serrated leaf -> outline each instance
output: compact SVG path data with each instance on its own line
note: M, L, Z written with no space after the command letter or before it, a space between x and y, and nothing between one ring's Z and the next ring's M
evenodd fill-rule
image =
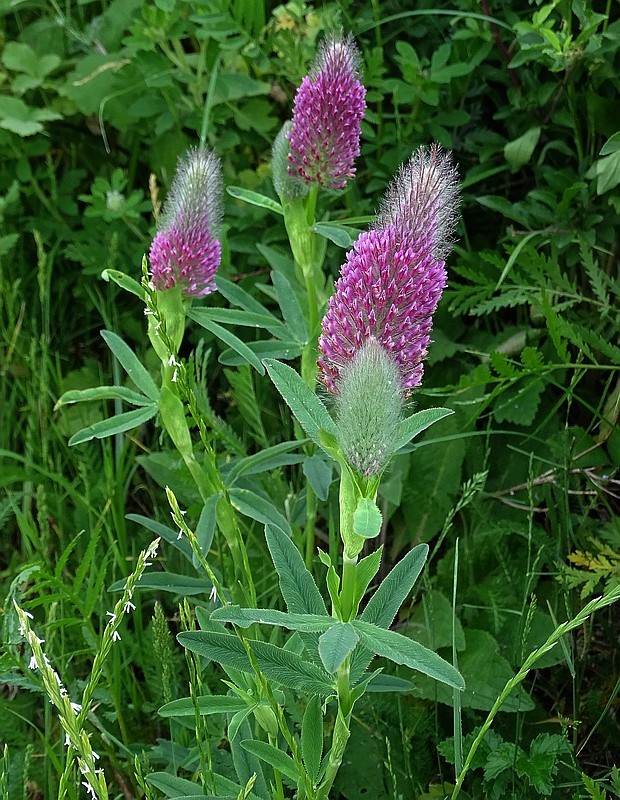
M125 371L138 388L149 398L153 401L157 401L159 397L159 391L152 378L131 349L119 336L110 331L102 330L100 334Z
M335 436L337 432L335 424L321 400L306 384L294 369L275 360L265 359L264 363L272 381L306 433L316 444L321 445L318 431L323 430Z
M303 716L301 738L301 747L303 762L312 781L316 783L320 771L323 748L323 716L321 708L321 702L318 696L314 696L309 701Z
M232 186L227 186L226 190L228 194L236 199L239 199L249 204L267 209L275 213L282 215L283 211L282 207L279 202L269 197L251 190L240 187Z
M362 497L358 501L353 517L354 533L366 539L373 538L380 534L382 523L382 516L380 511L375 502L370 498Z
M416 413L405 419L400 423L398 437L394 449L398 450L436 422L444 418L453 414L453 410L445 408L430 408Z
M338 622L330 626L319 638L319 654L327 672L331 674L335 673L344 661L354 649L359 641L359 635L350 623L346 622Z
M277 748L265 742L252 739L241 742L242 747L262 760L269 764L276 770L285 775L296 784L300 777L295 764L292 758Z
M158 710L158 714L163 717L193 717L197 706L198 710L201 715L208 715L226 713L235 713L248 707L246 701L239 697L224 695L207 695L194 698L188 697L175 700L164 705Z
M465 684L461 675L454 667L434 652L400 634L359 620L350 623L358 634L361 642L365 647L377 655L387 658L395 663L404 665L431 677L440 682L461 690L465 689Z
M79 431L70 438L68 444L72 446L86 442L95 438L100 439L130 430L140 426L152 418L157 414L158 410L157 405L151 405L120 414L110 419L102 420Z

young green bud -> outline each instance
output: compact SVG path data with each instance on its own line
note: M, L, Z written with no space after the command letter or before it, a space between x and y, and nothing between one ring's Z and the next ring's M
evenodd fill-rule
M345 458L352 467L366 477L380 474L392 456L402 416L403 397L398 368L386 351L374 338L370 337L363 344L352 359L342 370L337 384L336 411L339 444Z

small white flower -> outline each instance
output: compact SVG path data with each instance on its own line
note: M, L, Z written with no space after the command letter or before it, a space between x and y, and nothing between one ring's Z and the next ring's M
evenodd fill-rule
M178 371L176 367L175 367L172 378L171 377L171 382L176 383L178 380Z
M209 598L211 601L215 602L217 598L217 591L215 586L213 586L210 593Z
M71 739L68 733L66 733L65 736L65 745L66 747L70 747L72 744Z
M94 789L91 784L87 781L83 781L82 784L86 789L89 794L95 799L93 800L97 800L97 795Z
M112 640L113 642L122 640L121 639L121 637L119 633L115 630L112 635Z
M116 616L114 612L111 612L109 611L105 614L111 618L110 622L113 623L115 622L116 618Z
M124 605L124 613L128 613L133 610L135 610L136 606L130 601L132 600L127 600Z
M38 668L36 659L34 655L32 655L29 662L28 668L31 670L35 670Z
M32 613L25 611L22 610L22 613L28 618L32 620L34 618Z
M93 758L95 761L100 759L100 758L99 754L94 751L92 751L92 754ZM97 770L96 772L101 772L101 770Z
M179 540L181 539L183 535L183 531L180 529L177 536L177 540Z
M81 712L82 708L83 707L79 704L71 701L70 705L72 709L76 714Z

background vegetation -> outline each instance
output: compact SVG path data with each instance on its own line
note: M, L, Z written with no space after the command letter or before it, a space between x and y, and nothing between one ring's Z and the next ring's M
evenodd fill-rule
M559 622L574 616L588 598L620 583L620 431L618 216L620 212L620 20L611 0L419 3L374 0L276 4L267 0L83 0L75 2L0 2L0 547L3 653L0 659L0 740L7 743L0 781L5 798L56 798L63 765L64 735L24 654L12 600L27 609L71 695L85 685L117 587L151 538L137 514L169 525L166 484L190 510L198 497L154 424L112 439L69 449L69 435L107 414L102 404L53 409L63 391L123 381L98 331L114 329L139 350L147 350L142 303L100 277L103 269L120 269L137 278L154 230L153 209L165 195L179 154L203 135L223 160L225 182L275 197L270 176L270 148L325 30L352 30L362 52L368 106L356 179L343 196L333 198L332 218L370 215L397 167L420 144L436 140L453 151L463 182L462 218L447 291L439 307L424 385L415 395L417 408L440 404L456 410L411 451L400 455L380 491L388 565L415 543L429 542L432 556L419 592L398 620L399 630L451 658L453 644L468 687L462 698L465 744L472 740L503 685ZM464 789L469 798L620 797L620 619L612 606L562 640L508 699L475 759ZM111 797L141 797L134 766L189 778L196 767L194 731L157 716L161 704L187 693L188 665L174 635L180 630L179 599L202 603L201 584L183 554L168 546L111 650L88 722L92 743L114 780ZM410 695L375 694L356 709L356 726L336 787L347 800L445 797L454 782L451 691L420 678ZM204 331L194 340L198 401L215 428L222 463L293 437L292 423L269 381L258 377ZM274 214L227 196L223 276L276 309L268 271L290 269L284 226ZM292 454L271 478L259 473L252 484L297 530L304 523L304 472L321 500L316 530L320 545L329 549L335 505L329 472ZM259 522L245 515L245 530L262 606L279 602ZM208 722L212 756L220 773L233 775L231 753L219 722ZM330 241L327 261L336 276L345 251ZM174 796L161 784L149 787L153 798ZM219 674L206 670L204 679L215 689ZM211 295L209 305L227 304L222 295Z

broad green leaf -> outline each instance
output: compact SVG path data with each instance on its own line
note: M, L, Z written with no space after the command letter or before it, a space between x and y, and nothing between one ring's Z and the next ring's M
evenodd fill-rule
M398 450L433 424L438 421L454 413L453 410L445 408L431 408L416 413L402 421L399 428L398 438L393 449Z
M321 400L306 384L300 376L294 369L275 360L265 359L264 363L274 384L307 434L316 444L321 445L318 431L323 430L335 436L337 431L335 424Z
M233 186L227 186L227 193L236 199L239 199L252 205L265 208L271 211L282 215L283 211L279 202L269 197L245 188Z
M311 230L328 239L338 246L344 249L350 249L362 231L355 229L346 227L340 224L334 223L319 222L312 226Z
M235 713L248 707L246 701L239 697L224 695L208 695L195 698L189 697L179 699L168 703L161 707L158 712L161 717L177 717L194 716L196 705L201 715L207 715L225 713Z
M121 386L101 386L83 390L70 390L64 393L57 402L56 407L76 403L91 401L102 400L119 399L130 404L140 406L152 405L152 400L143 395Z
M233 486L236 481L243 475L250 474L257 474L282 464L297 463L306 457L299 454L299 456L295 455L293 461L287 461L281 462L277 459L293 450L298 449L310 440L295 440L293 441L283 442L277 445L272 446L250 456L240 459L230 470L225 477L227 486Z
M139 408L93 424L75 433L69 440L69 445L71 446L83 443L91 440L95 438L100 439L133 429L141 425L157 415L158 409L156 405L150 405L145 407Z
M191 576L186 576L166 571L164 572L145 572L135 586L140 589L151 589L173 593L184 597L200 595L208 595L212 588L212 584L206 577L198 578ZM109 586L108 591L112 592L125 590L126 579L122 579Z
M375 502L371 498L363 497L358 500L356 509L353 515L353 519L354 533L366 539L370 539L375 537L380 533L382 524L382 516L380 511Z
M271 273L272 282L275 288L278 302L284 318L291 332L297 341L301 344L305 344L308 340L308 336L306 324L302 310L294 290L290 283L284 274L274 269Z
M371 623L387 629L394 620L398 611L410 592L424 565L428 552L428 547L425 543L411 550L389 573L370 599L360 618L364 622Z
M245 628L257 623L271 625L304 632L323 631L330 627L333 623L333 619L329 616L314 614L296 614L289 612L283 612L272 609L259 609L243 608L233 605L225 605L212 612L211 619L220 622L227 622Z
M504 155L512 170L516 170L528 163L532 156L541 134L541 126L533 126L521 136L505 145L504 150Z
M334 691L334 683L328 674L320 667L295 653L268 643L248 639L248 644L252 651L257 664L267 678L288 687L312 694L329 695ZM178 634L177 639L185 647L223 665L254 675L254 671L243 644L237 636L209 631L191 631Z
M182 553L188 561L193 562L193 555L190 544L185 537L178 538L178 532L160 523L142 515L132 514L128 514L125 518L141 525L155 533Z
M240 786L227 778L217 773L213 773L217 795L207 795L199 792L200 786L188 780L180 778L165 772L155 772L146 776L147 781L165 794L171 800L238 800L239 794L242 790ZM254 792L248 795L247 800L262 800Z
M233 762L238 783L245 786L250 780L254 778L253 792L265 800L270 798L271 794L267 787L263 771L263 763L255 756L243 748L243 741L254 738L249 716L235 729L231 718L228 728L228 735ZM242 792L234 799L240 800Z
M102 279L107 282L112 281L125 290L143 300L145 299L145 292L141 285L134 279L119 270L111 269L104 269L101 275Z
M279 339L286 340L290 338L291 333L274 315L243 310L226 308L194 308L188 315L195 321L202 325L204 320L253 328L257 330L265 329Z
M282 530L288 537L292 536L292 531L290 525L286 519L275 507L272 502L249 490L238 488L231 488L228 493L232 504L235 508L243 514L264 524L268 524L276 526Z
M335 673L344 661L351 653L359 641L359 636L349 622L337 622L330 627L320 636L318 645L320 657L328 673Z
M208 330L215 336L239 354L245 363L249 363L252 366L262 375L264 374L264 368L261 362L252 350L240 339L235 335L207 317L198 313L199 309L188 312L188 316L204 328Z
M190 791L194 796L200 787L191 781L163 772L152 773L147 776L147 781L165 794L167 798L171 798L181 796L189 796Z
M350 623L358 634L361 642L365 647L377 655L387 658L392 661L409 667L450 686L462 690L466 687L461 675L453 666L432 651L400 634L360 620Z
M304 474L318 498L323 501L327 500L330 488L333 478L333 461L328 461L319 453L315 453L311 456L306 456L303 465L303 470Z
M123 368L134 383L145 395L153 401L157 401L159 397L159 391L152 378L131 349L121 338L111 331L102 330L100 334Z
M302 758L306 769L312 781L316 783L319 774L323 749L323 716L319 696L314 696L309 701L302 720L301 743Z
M279 749L271 745L266 742L250 739L241 742L242 747L262 760L269 764L275 769L285 775L296 784L300 777L293 759Z
M277 527L270 525L266 525L265 530L267 544L279 578L280 588L289 612L295 614L302 614L328 616L324 601L311 574L306 568L300 553L294 543Z

